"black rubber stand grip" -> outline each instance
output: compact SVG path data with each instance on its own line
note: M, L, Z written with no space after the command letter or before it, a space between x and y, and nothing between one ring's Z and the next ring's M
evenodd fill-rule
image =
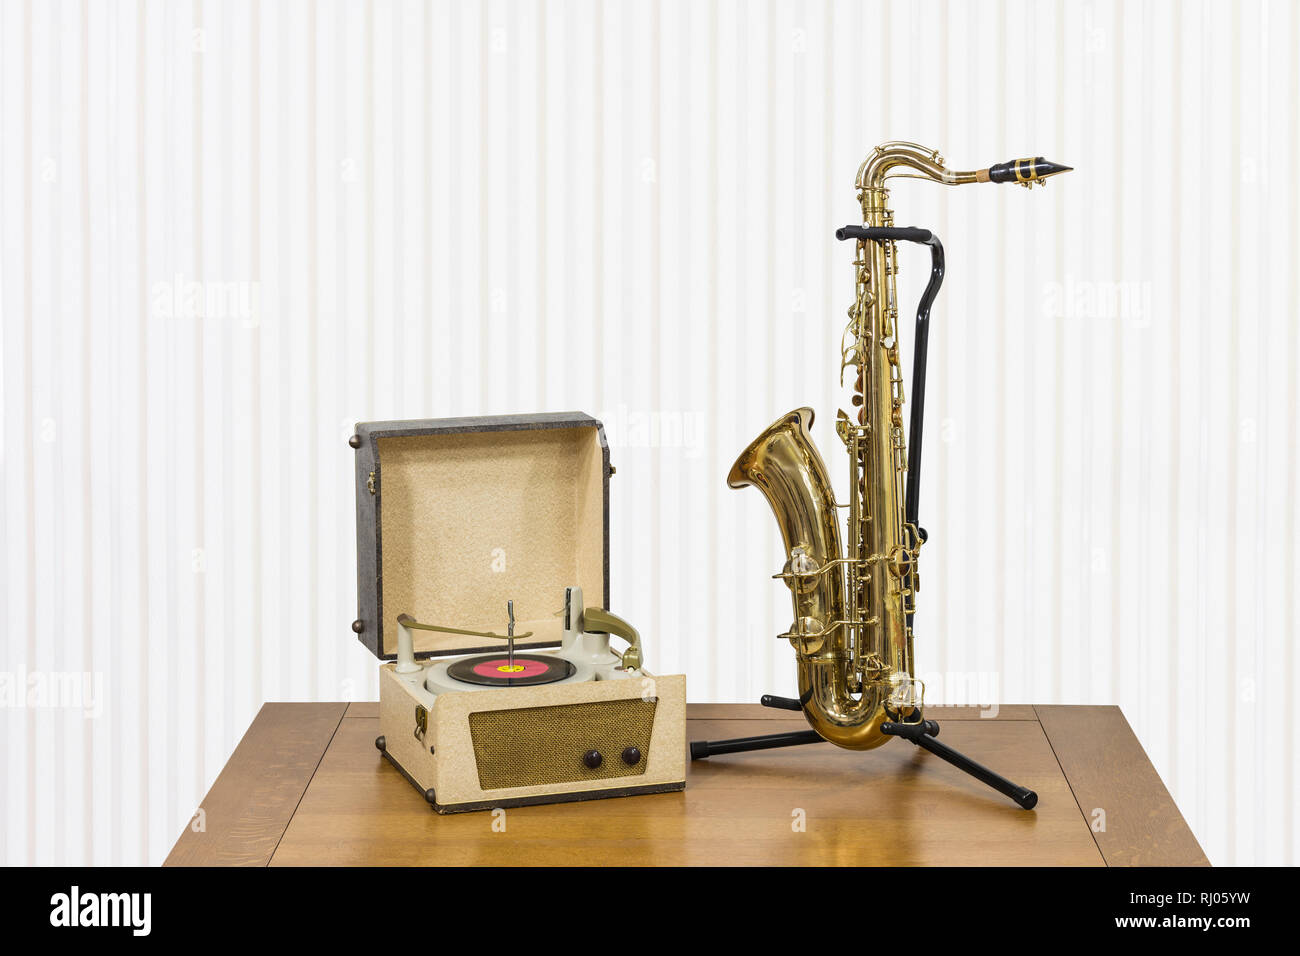
M1011 799L1026 811L1036 807L1037 795L1034 791L1018 785L936 739L933 734L921 729L927 724L933 724L937 733L937 724L931 720L917 724L900 724L887 722L881 726L882 733L905 738L977 779Z
M887 735L901 737L915 742L916 738L923 735L937 737L940 732L939 724L932 720L923 720L918 722L897 723L893 722L885 722L881 727L881 732Z
M917 227L869 227L858 225L847 225L836 230L835 236L839 240L854 240L903 241L928 244L934 236L930 230Z

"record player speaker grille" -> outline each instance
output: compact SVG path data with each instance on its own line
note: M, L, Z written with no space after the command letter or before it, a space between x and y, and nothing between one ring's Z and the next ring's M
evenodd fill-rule
M642 775L646 768L657 701L635 698L542 707L476 712L469 715L470 730L480 784L483 790L595 780ZM598 761L590 756L592 750L601 756Z

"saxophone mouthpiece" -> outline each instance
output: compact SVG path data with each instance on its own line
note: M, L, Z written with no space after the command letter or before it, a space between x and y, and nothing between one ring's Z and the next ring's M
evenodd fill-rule
M1045 180L1052 176L1071 171L1072 167L1047 160L1043 157L1035 157L1009 161L992 166L981 174L977 174L977 179L998 183L1014 182L1031 189L1036 184L1045 184Z

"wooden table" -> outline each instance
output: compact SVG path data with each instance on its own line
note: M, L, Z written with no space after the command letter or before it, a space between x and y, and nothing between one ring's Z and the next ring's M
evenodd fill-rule
M767 864L772 865L1207 865L1206 858L1117 706L1006 706L991 720L975 709L931 707L926 714L942 722L942 740L1040 794L1036 811L1027 812L942 761L901 740L861 755L820 744L718 757L691 764L685 792L511 809L500 833L490 812L439 816L376 750L376 703L268 703L261 710L203 803L205 831L182 833L165 865ZM689 705L689 739L719 739L806 728L801 716L750 705Z

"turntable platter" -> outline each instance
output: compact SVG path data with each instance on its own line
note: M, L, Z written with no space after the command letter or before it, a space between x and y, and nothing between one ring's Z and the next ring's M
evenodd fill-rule
M533 686L561 681L573 675L576 669L570 661L550 655L515 654L512 664L508 656L498 653L465 658L452 662L447 668L446 673L449 678L471 684L498 687Z

